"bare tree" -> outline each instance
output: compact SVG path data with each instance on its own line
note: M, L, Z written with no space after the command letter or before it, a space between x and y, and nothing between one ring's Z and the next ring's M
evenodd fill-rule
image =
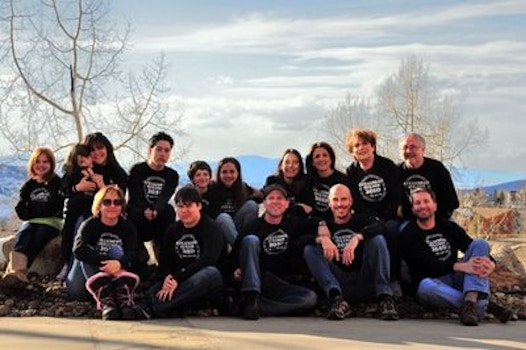
M368 99L364 97L347 94L343 100L335 108L330 110L324 117L321 128L323 133L337 154L337 160L340 166L344 166L349 157L346 142L346 138L349 131L355 127L368 127L375 130L380 127L373 115L373 111L370 103Z
M377 112L385 118L385 125L390 140L398 140L405 134L411 132L418 132L426 138L426 154L450 165L457 163L462 163L462 155L474 147L481 144L487 137L487 133L479 128L475 122L461 117L459 97L441 88L440 84L430 75L429 67L421 59L413 55L403 59L397 72L387 78L379 90Z
M116 150L126 150L138 156L145 153L141 148L149 134L159 130L165 130L178 134L182 133L180 124L182 113L169 114L168 104L161 99L167 88L163 85L167 67L163 56L153 61L139 75L125 74L119 70L129 41L130 27L110 17L109 4L106 0L73 0L69 1L49 0L34 1L18 0L7 0L2 6L4 32L8 34L5 40L1 42L3 65L10 70L0 81L0 131L4 138L17 153L26 153L37 145L48 145L59 151L73 143L81 141L86 133L99 130L107 134L115 145Z

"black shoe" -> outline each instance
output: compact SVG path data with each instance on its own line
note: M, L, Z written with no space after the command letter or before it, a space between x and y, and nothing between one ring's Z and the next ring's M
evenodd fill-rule
M386 295L381 298L379 308L379 315L380 319L385 320L397 320L399 319L399 315L394 302L393 298L389 295Z
M259 294L255 292L250 292L246 294L245 299L245 305L243 309L242 318L246 320L257 320L260 318L259 311Z
M136 318L136 314L132 306L124 305L122 306L120 306L121 315L121 319L124 320L135 320Z
M490 301L487 307L487 311L492 314L502 323L507 323L513 316L513 311L511 308L507 307L503 307L495 303Z
M117 306L113 297L108 297L102 300L102 320L120 320L121 318L121 311Z
M341 295L334 297L329 310L326 316L326 319L331 320L343 320L351 314L351 310L349 304L345 301Z
M460 321L463 325L470 326L478 326L479 321L475 303L470 301L465 301L464 305L460 311L459 316Z

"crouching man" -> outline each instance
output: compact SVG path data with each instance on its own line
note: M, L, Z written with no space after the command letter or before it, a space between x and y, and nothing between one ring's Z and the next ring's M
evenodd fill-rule
M467 326L477 326L488 304L490 289L489 275L495 270L495 263L489 254L490 250L488 243L481 239L474 240L459 226L453 222L436 217L437 204L435 194L430 190L419 187L411 191L410 198L412 209L415 219L409 222L400 234L400 251L409 268L413 287L416 291L416 296L419 301L429 306L450 308L458 311L460 322ZM512 315L510 310L494 310L497 306L493 305L493 313L505 323ZM459 251L464 253L463 259L458 258Z
M384 223L376 217L363 214L354 216L351 212L352 200L351 192L348 187L342 184L332 186L329 192L329 206L332 212L333 218L326 223L330 233L329 235L319 235L316 239L318 245L306 245L304 251L304 256L310 270L320 287L325 293L331 305L326 318L330 320L342 320L351 314L351 308L349 304L369 299L375 299L379 300L378 315L382 320L397 320L399 316L393 299L390 283L390 257L385 238L382 234L387 230Z

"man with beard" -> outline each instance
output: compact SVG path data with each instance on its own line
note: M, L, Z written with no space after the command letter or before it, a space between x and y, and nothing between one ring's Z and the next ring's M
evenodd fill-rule
M385 224L376 217L364 214L354 215L350 212L353 201L351 193L348 187L342 184L332 186L329 192L329 205L334 218L326 223L331 234L317 237L316 241L319 245L307 245L304 250L304 257L311 272L329 300L331 305L326 318L330 320L342 320L351 314L350 303L376 298L380 301L378 311L379 317L384 320L397 320L399 316L394 303L390 282L390 257L385 238L382 234L386 229Z
M489 275L495 270L495 263L489 254L489 246L487 242L479 239L474 240L458 225L435 215L437 208L437 202L434 194L431 190L424 188L416 188L411 193L410 198L415 219L404 228L400 236L400 250L410 269L411 281L418 300L427 305L437 307L444 307L459 310L459 318L461 323L467 326L477 326L480 317L484 316L486 307L489 299L490 288ZM511 312L507 310L500 310L503 314L498 315L493 312L503 323L511 317ZM459 250L464 253L463 259L458 259Z

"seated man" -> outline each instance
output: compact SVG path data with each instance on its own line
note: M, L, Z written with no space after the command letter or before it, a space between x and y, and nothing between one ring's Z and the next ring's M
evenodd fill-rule
M288 215L284 216L289 204L286 190L278 184L268 185L264 190L264 202L265 212L263 216L249 223L236 241L234 254L238 254L240 268L236 270L235 277L241 280L241 290L244 300L244 307L242 313L244 319L254 320L259 319L260 313L267 316L274 315L295 315L307 312L316 306L317 298L315 292L305 287L293 284L285 280L287 276L296 275L304 271L304 263L300 253L305 242L315 242L317 224L302 218Z
M185 186L176 193L175 200L178 221L169 226L163 237L161 247L159 262L159 269L162 275L162 282L156 282L148 292L152 310L155 316L165 315L177 311L190 308L197 308L219 296L223 286L223 278L218 267L226 253L226 243L220 227L214 220L205 215L201 215L201 198L197 190L193 187Z
M390 257L385 238L382 234L386 229L385 224L376 217L364 214L358 215L352 215L351 208L353 200L349 188L342 184L332 186L329 192L329 206L332 212L333 218L326 223L331 235L319 235L315 241L322 247L314 245L307 245L304 250L304 256L309 268L319 285L331 302L331 306L326 319L335 320L342 320L351 313L349 302L352 303L377 297L380 301L379 310L379 317L384 320L397 320L399 316L393 301L390 283Z
M483 240L474 240L459 226L453 222L434 215L437 210L437 203L434 193L426 188L416 188L411 193L410 198L415 219L409 222L400 234L400 251L409 268L413 287L416 291L416 296L421 302L430 306L451 308L459 310L460 322L468 326L477 326L480 318L485 314L485 309L488 303L490 290L489 276L495 268L495 264L489 254L489 244ZM464 252L464 257L458 260L458 251Z

